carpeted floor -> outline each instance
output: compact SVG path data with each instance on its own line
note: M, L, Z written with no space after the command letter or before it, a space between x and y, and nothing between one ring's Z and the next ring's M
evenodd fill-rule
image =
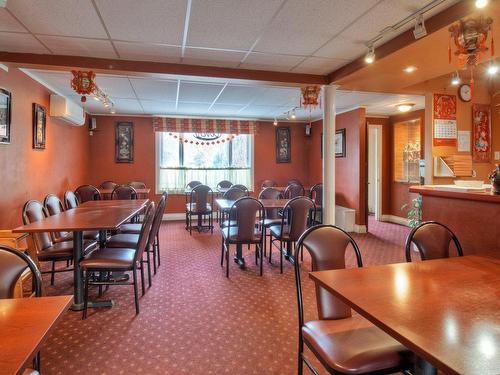
M181 222L169 222L162 225L161 234L162 263L151 287L140 300L141 313L135 317L132 286L118 286L111 288L104 296L115 300L115 308L103 310L91 310L87 320L81 321L81 313L67 312L42 349L42 374L49 374L216 374L296 374L297 316L293 268L289 263L285 263L284 275L279 273L279 260L272 265L265 262L263 278L258 276L258 268L254 263L254 252L244 249L248 268L242 271L232 262L230 269L230 279L226 278L220 264L220 232L188 235ZM409 229L397 225L377 222L370 218L370 233L353 235L361 248L365 266L404 261L403 244ZM70 273L56 275L56 287L50 287L47 277L45 282L47 294L72 294L71 277ZM313 284L304 272L304 295L307 320L316 316ZM354 258L350 252L348 263L354 265ZM304 265L308 269L309 263L306 258ZM90 295L97 295L94 289Z

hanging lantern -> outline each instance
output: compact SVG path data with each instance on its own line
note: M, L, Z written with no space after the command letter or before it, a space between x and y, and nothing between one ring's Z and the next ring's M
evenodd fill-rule
M319 101L320 93L321 89L320 86L307 86L301 88L301 106L303 106L307 109L308 107L309 109L314 108L320 105Z
M92 71L77 71L71 70L73 77L71 81L71 86L73 90L81 96L81 101L82 103L86 102L86 95L90 95L95 91L96 87L95 80L94 82L95 77L95 73Z

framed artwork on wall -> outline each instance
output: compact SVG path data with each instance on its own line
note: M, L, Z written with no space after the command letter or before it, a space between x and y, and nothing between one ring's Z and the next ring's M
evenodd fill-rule
M11 94L9 91L0 88L0 144L9 144L11 140L10 134L11 116Z
M32 106L33 136L33 149L43 150L46 146L46 111L45 107L35 103L34 102Z
M342 129L336 130L335 137L335 157L346 157L346 128Z
M472 154L473 162L482 163L490 163L491 161L491 119L490 106L483 104L474 104L472 108L473 141Z
M117 122L115 130L115 161L118 163L133 163L134 158L134 143L133 122Z
M289 127L276 127L276 163L291 163L291 142L290 131Z

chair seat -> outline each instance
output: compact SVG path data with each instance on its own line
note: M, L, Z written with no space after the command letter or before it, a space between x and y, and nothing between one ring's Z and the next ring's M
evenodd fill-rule
M22 375L40 375L40 373L36 370L32 368L27 368L23 371Z
M50 261L67 260L73 258L73 242L68 241L61 242L55 243L51 246L41 251L37 254L39 261ZM96 241L84 241L83 246L84 250L84 254L89 251L92 247L96 245Z
M141 230L142 224L124 224L119 227L119 232L122 233L140 234Z
M210 204L208 202L204 207L200 207L195 203L187 203L186 206L186 210L191 213L196 214L207 214L211 212L212 212L212 208Z
M125 233L120 233L118 234L110 237L106 244L106 247L111 248L136 248L137 245L139 240L139 234Z
M358 315L354 315L350 318L335 320L319 320L306 322L302 329L305 344L321 359L323 364L331 373L338 372L349 374L364 374L386 369L395 369L410 368L414 358L413 353L380 329L374 326L365 319Z
M79 263L81 267L87 269L105 269L128 270L133 268L136 250L128 248L102 248L91 253Z
M84 230L83 235L84 240L97 240L99 237L99 231L85 231ZM55 239L54 242L58 243L61 242L73 241L73 232L69 232L67 235Z
M237 225L237 221L235 220L226 220L221 223L221 227L228 227L230 225L236 227Z
M286 224L283 228L283 232L282 233L281 226L282 225L274 225L269 228L270 231L272 236L276 237L278 239L286 241L290 239L289 232L290 228Z
M261 220L262 225L266 227L269 227L277 225L281 225L282 219L280 218L271 218L267 219Z
M243 241L242 239L238 237L238 227L227 227L221 229L222 235L225 239L227 239L229 243L258 243L262 241L262 234L260 231L256 230L253 234L252 238L248 240Z

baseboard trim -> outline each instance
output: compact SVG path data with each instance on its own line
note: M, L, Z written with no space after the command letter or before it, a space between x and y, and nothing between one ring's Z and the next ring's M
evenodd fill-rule
M353 231L355 233L367 233L367 227L366 225L362 225L354 224Z
M394 215L381 215L381 221L384 221L393 223L401 225L408 226L408 219Z

